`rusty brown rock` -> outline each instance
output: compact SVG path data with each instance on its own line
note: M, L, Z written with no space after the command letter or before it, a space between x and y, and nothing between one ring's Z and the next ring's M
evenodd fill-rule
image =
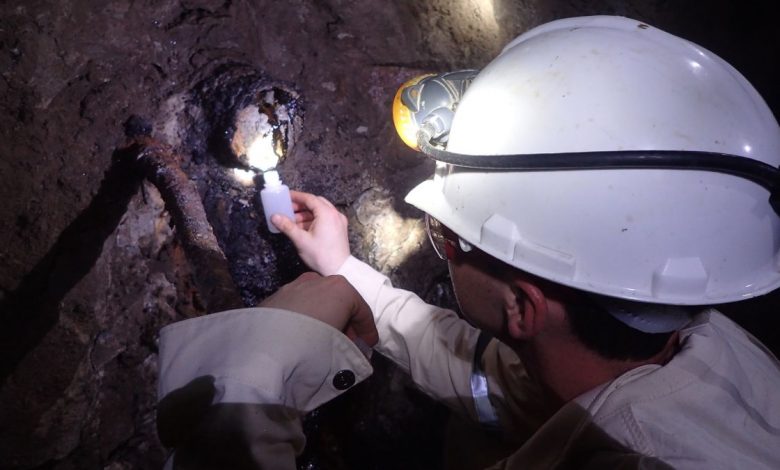
M243 307L240 295L233 281L227 261L208 221L200 196L195 187L181 168L181 157L168 146L149 139L141 139L121 152L129 154L126 158L134 158L144 177L154 184L160 192L173 219L177 234L183 246L194 273L194 279L207 311L214 312Z

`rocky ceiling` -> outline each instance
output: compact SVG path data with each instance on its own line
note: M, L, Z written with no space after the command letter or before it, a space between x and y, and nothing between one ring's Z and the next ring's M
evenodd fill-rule
M518 33L553 18L590 14L620 14L638 19L691 39L720 54L749 77L777 113L780 106L779 35L767 6L733 1L695 1L451 0L292 0L285 2L238 0L5 0L0 9L0 304L0 469L159 468L166 455L155 435L156 333L162 326L233 302L253 304L305 270L288 243L264 228L255 198L255 182L228 151L241 127L235 112L249 108L242 119L265 119L285 157L278 168L288 186L326 196L350 217L353 253L431 301L453 305L445 269L426 248L419 213L402 203L403 194L433 169L397 140L389 118L389 105L398 84L421 72L481 67ZM446 411L416 392L394 368L378 359L372 380L307 418L308 449L299 461L301 468L440 468ZM126 155L151 147L193 187L224 256L212 264L208 254L193 252L174 206L160 184ZM772 296L726 309L776 349L779 331L765 313L777 310ZM234 284L230 294L204 291L203 267L222 264Z

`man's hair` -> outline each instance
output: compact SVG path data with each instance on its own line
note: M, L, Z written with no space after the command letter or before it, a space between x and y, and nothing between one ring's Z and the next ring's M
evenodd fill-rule
M602 306L610 300L605 298L603 303L598 301L599 295L578 293L566 302L566 309L573 334L587 347L607 359L624 360L646 360L661 352L674 332L658 333L646 333L629 326L614 317Z

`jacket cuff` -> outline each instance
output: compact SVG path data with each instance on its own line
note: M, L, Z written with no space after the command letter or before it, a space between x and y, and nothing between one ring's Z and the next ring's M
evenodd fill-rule
M308 412L333 398L368 377L372 372L371 366L357 346L342 333L323 322L294 312L270 308L249 308L228 311L187 320L170 325L160 331L159 373L158 400L198 379L208 378L214 385L214 395L210 403L243 403L278 404L303 412Z
M388 278L367 264L350 255L336 274L344 276L347 280L359 293L369 306L373 309L379 296L380 291L383 285L388 282Z

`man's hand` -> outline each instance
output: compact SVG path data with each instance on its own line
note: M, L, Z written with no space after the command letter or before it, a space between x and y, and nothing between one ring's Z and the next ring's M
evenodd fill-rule
M347 228L347 218L342 214L325 198L304 192L290 191L296 218L295 222L282 215L274 215L271 220L274 225L292 241L296 248L301 259L312 269L325 276L334 275L350 255Z
M370 308L355 289L342 276L331 276L325 277L309 272L302 275L294 281L284 286L257 306L284 309L310 316L326 323L343 332L353 341L358 337L370 346L374 346L378 341L378 335Z

